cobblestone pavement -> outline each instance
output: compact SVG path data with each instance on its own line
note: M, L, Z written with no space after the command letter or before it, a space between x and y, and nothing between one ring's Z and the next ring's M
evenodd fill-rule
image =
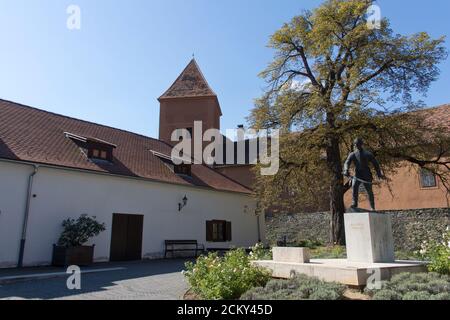
M81 276L81 290L67 290L66 282L69 275L55 278L25 281L8 284L0 285L0 299L58 299L81 300L172 300L181 299L188 287L181 272L184 267L184 260L162 260L115 264L103 267L121 267L125 269L85 274Z

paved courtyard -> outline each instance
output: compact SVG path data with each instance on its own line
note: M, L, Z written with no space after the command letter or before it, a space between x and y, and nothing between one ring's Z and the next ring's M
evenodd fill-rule
M171 300L180 299L186 291L188 286L181 272L184 267L184 260L164 260L108 264L94 267L101 271L82 274L81 279L81 290L67 290L66 281L70 275L45 279L21 281L8 284L0 284L0 299L35 299L104 300Z

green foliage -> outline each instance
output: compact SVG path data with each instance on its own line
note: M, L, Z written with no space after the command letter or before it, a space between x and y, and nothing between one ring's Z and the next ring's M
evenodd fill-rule
M230 299L237 299L245 292L251 288L265 285L270 278L270 273L261 268L252 265L249 255L242 249L236 249L226 253L224 257L219 257L217 253L211 253L206 256L199 257L195 263L187 262L184 274L192 288L193 292L202 298L211 300Z
M302 240L300 241L293 246L296 247L300 247L312 249L315 249L324 245L323 242L322 242L318 240Z
M381 290L375 293L372 299L375 300L400 300L403 298L398 293L394 291L389 289L384 289L386 290Z
M420 253L425 260L429 261L428 267L429 271L444 274L450 275L450 231L447 227L447 231L442 235L442 241L429 241L431 242L424 241L421 248Z
M382 282L381 289L377 290L375 289L371 290L366 287L365 292L373 297L373 300L450 300L450 276L446 275L441 275L437 273L403 273L392 277L391 281Z
M409 35L400 35L393 31L388 20L383 18L379 29L368 28L366 12L373 0L328 0L318 7L295 17L272 35L269 45L275 52L273 60L261 74L268 84L268 90L256 103L248 119L251 127L258 129L280 129L280 167L277 175L269 176L257 175L255 190L258 195L261 210L275 206L279 208L314 208L315 204L328 203L333 216L332 225L333 243L344 243L341 220L344 213L343 195L349 187L342 177L342 161L352 148L352 140L357 136L364 138L367 148L379 159L384 173L388 176L406 163L424 167L439 176L444 185L450 189L450 173L441 155L449 153L450 139L447 130L441 127L431 130L422 113L414 112L423 108L423 104L412 99L417 94L425 94L433 81L439 77L439 64L447 58L448 54L443 37L434 39L425 32Z
M289 280L270 280L264 288L260 287L251 289L244 294L241 298L241 300L339 300L343 298L343 295L346 288L345 286L337 283L330 283L322 281L317 278L310 277L303 275L299 275Z
M406 260L404 261L411 260L417 261L419 260L423 260L423 257L420 255L414 252L407 251L403 250L398 250L396 251L395 252L395 256L397 260Z
M341 259L346 258L346 248L343 246L331 246L327 247L319 247L315 249L311 250L311 258L316 259Z
M257 243L256 245L250 248L251 251L249 255L251 260L272 260L272 250L264 247L265 246L261 243Z
M412 292L408 292L403 296L403 300L428 300L430 299L430 295L428 292L424 291L410 291Z
M97 235L106 230L104 223L97 222L95 216L91 217L83 213L77 220L69 218L69 219L63 221L62 225L63 227L63 231L58 241L58 245L68 247L73 247L80 246L84 244L91 238Z

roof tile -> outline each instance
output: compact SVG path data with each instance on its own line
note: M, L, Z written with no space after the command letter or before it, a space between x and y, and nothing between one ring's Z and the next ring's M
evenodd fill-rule
M190 62L171 86L159 99L175 98L198 97L216 97L216 95L207 82L194 58Z
M233 180L204 165L192 165L192 179L186 179L173 173L151 150L170 155L171 147L162 141L122 130L60 115L0 99L0 158L46 164L133 177L137 177L184 185L189 185L205 187L217 190L246 193L250 193L251 191ZM114 150L114 160L111 164L91 161L71 139L66 137L65 132L87 137L93 137L112 143L118 147Z

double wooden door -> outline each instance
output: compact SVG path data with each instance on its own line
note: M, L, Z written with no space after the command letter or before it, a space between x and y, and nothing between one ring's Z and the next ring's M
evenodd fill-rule
M125 261L142 260L142 245L143 225L144 215L118 214L113 214L110 257L110 261Z

